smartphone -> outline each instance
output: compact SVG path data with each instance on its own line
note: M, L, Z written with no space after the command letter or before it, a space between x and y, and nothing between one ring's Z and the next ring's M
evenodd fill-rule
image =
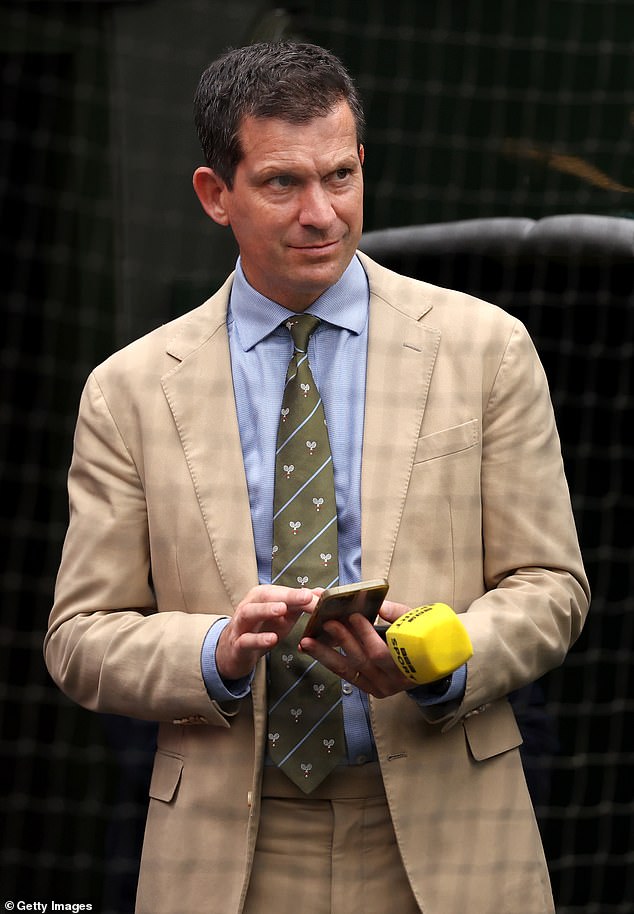
M316 607L309 619L304 632L305 636L317 638L323 633L323 623L332 619L341 620L357 612L363 615L373 624L388 591L389 586L387 580L379 579L326 589L320 597Z

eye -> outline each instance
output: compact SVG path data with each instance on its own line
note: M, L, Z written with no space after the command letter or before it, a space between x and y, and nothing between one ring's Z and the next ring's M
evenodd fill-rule
M342 181L349 177L352 173L352 168L342 168L337 169L334 173L334 178L338 181Z
M293 177L287 174L281 174L283 175L278 175L271 178L268 183L272 186L277 188L284 189L291 187L295 183Z

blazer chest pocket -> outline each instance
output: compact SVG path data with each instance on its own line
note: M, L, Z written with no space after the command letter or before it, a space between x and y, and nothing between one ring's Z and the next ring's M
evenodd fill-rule
M169 803L174 797L180 782L184 763L181 757L159 750L156 755L149 790L149 797Z
M457 426L451 427L420 438L418 442L414 463L418 463L437 458L446 456L466 450L480 443L480 421L475 418Z

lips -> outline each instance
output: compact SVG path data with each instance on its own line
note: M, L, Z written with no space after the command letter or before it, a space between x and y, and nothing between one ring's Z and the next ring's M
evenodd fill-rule
M318 244L311 244L301 245L293 244L289 245L292 249L302 251L313 251L315 252L326 251L333 248L339 243L340 239L336 239L331 241Z

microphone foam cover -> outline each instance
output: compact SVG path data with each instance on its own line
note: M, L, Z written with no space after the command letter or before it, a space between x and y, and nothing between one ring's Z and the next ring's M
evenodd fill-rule
M393 623L387 631L386 642L394 660L403 673L416 684L426 684L450 675L473 655L473 648L468 634L458 615L445 603L432 603L410 610Z

